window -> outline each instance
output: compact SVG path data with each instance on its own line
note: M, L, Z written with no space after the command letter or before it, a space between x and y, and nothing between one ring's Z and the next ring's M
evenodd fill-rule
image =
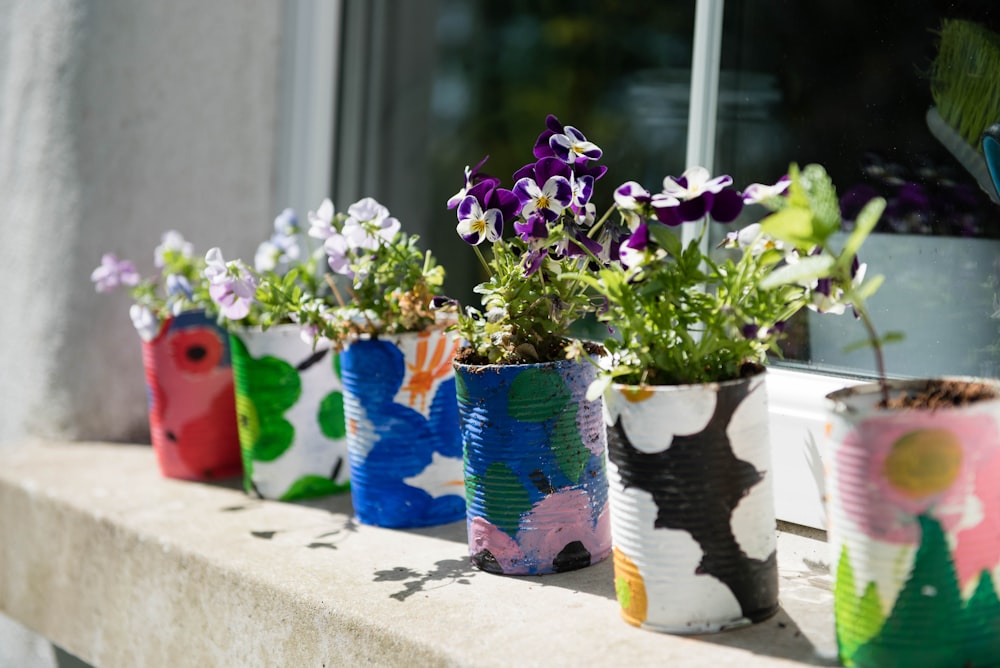
M450 293L468 301L478 273L474 258L454 232L454 218L443 204L461 185L462 168L489 153L488 172L504 178L530 159L529 146L548 112L579 126L604 149L609 175L598 184L597 206L610 204L614 186L632 177L655 189L665 174L677 174L695 161L733 176L737 184L774 181L791 161L824 163L845 198L855 201L874 191L889 199L889 211L862 259L888 280L871 305L878 327L904 331L906 340L887 349L890 375L1000 375L1000 322L993 319L1000 282L1000 210L928 127L927 111L932 105L929 72L943 18L964 18L1000 30L1000 13L989 0L864 3L729 0L700 0L696 3L624 3L607 0L428 0L418 3L341 0L331 193L342 206L371 193L431 246L448 269ZM844 354L843 346L863 336L853 318L808 314L794 322L783 360L774 361L770 379L778 515L781 519L821 527L823 394L873 371L870 350Z

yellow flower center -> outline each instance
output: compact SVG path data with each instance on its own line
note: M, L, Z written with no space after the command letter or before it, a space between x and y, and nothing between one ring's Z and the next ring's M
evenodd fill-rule
M901 493L911 498L921 498L947 490L954 482L959 475L963 454L959 438L953 433L943 429L925 429L904 435L893 444L892 449L885 462L883 471L890 484Z

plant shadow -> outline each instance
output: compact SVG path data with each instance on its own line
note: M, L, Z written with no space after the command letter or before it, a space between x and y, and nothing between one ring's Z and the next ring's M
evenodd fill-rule
M814 666L840 666L834 647L818 647L808 636L783 607L779 607L777 613L770 618L755 624L718 633L692 636L700 641L744 650L760 655L764 655Z
M400 582L401 588L388 596L402 602L415 594L425 592L454 584L463 585L471 584L471 578L475 576L477 572L468 558L456 558L436 561L433 569L423 571L404 566L398 566L391 569L376 571L372 582Z

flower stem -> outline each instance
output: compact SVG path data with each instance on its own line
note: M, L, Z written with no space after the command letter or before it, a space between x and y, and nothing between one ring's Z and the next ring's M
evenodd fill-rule
M476 255L486 272L488 277L492 277L493 273L489 265L481 251L478 245L474 245L473 249Z
M887 405L889 401L889 392L885 369L884 355L882 348L882 343L876 331L866 308L862 305L856 303L852 303L852 307L861 319L862 323L866 330L874 350L876 369L879 384L882 396L883 403Z
M611 213L617 209L617 204L613 204L591 228L588 232L587 236L592 239L595 238L596 234L608 219Z

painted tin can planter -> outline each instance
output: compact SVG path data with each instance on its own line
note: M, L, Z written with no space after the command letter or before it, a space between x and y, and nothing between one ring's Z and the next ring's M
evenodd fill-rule
M459 344L454 337L438 329L352 342L340 355L345 407L352 499L357 519L364 524L397 528L437 525L460 520L466 515L462 481L461 441L458 426L454 373L451 362Z
M189 311L165 320L155 338L142 343L145 377L147 383L151 441L162 474L167 477L194 480L216 479L239 475L242 469L238 437L228 334L201 311Z
M290 500L323 496L345 491L349 488L348 477L346 430L337 355L329 350L315 350L302 339L298 325L282 325L265 330L233 330L231 341L239 431L244 467L244 485L247 492L268 499Z
M472 564L484 571L512 575L544 574L579 569L601 561L611 553L611 540L605 460L606 437L602 421L602 401L585 401L586 389L595 378L596 368L588 362L562 361L553 363L520 365L455 365L458 382L458 402L464 450L469 548Z
M623 618L632 625L652 630L680 634L715 632L766 620L778 610L778 579L776 559L776 531L771 474L766 393L763 372L753 377L726 382L697 385L633 387L613 384L605 394L608 435L608 471L614 551L615 586Z
M828 468L828 531L834 575L834 613L840 658L845 666L904 666L915 668L954 666L995 666L1000 664L1000 602L997 591L1000 568L1000 399L944 408L875 410L875 403L881 398L877 384L868 384L829 394L831 417ZM924 386L925 380L892 382L892 395Z

